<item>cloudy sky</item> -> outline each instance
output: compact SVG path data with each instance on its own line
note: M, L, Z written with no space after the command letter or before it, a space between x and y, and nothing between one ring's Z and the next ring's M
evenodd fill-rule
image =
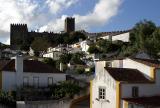
M160 0L0 0L1 1L0 6L0 42L1 42L9 44L10 38L9 40L10 32L10 24L13 23L25 23L28 25L29 31L32 30L47 31L51 31L58 32L63 30L64 26L64 20L67 16L71 16L76 18L76 29L78 30L85 29L86 31L93 32L109 31L120 30L124 30L132 28L136 22L137 22L144 19L152 20L154 22L159 26L160 24L160 14L159 12L160 8L159 3L160 5Z

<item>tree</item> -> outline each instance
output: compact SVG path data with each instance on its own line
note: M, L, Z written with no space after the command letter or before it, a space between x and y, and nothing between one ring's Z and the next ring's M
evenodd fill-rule
M130 36L130 40L132 44L134 44L137 48L141 50L145 50L145 45L146 39L151 38L152 38L152 34L156 29L156 25L151 21L143 20L145 21L141 21L137 23L131 32Z
M80 59L85 55L82 53L75 53L74 55L73 53L71 60L70 59L71 63L72 63L84 65L85 63Z
M97 49L96 45L91 45L88 50L89 53L91 54L95 53L99 53L100 52L98 48Z
M59 60L60 62L65 64L69 63L72 57L72 54L65 54L61 55Z
M32 43L31 46L33 50L37 52L42 51L48 50L47 49L50 45L49 41L45 38L43 37L36 37Z
M44 58L42 62L43 62L53 67L56 67L56 61L55 61L51 58Z
M132 31L131 30L130 39L132 46L133 47L139 51L145 51L147 52L152 56L156 57L157 55L160 51L160 44L159 46L160 40L160 32L159 28L157 28L155 24L151 21L143 20L145 21L142 21L136 24Z

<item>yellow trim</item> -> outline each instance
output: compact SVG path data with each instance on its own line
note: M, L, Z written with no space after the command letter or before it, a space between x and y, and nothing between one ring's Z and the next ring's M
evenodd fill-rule
M154 81L155 79L155 67L151 67L150 72L150 76Z
M93 81L91 79L90 84L90 108L92 108L92 89Z
M124 101L124 108L128 108L128 102L126 101Z
M120 102L121 94L120 91L121 93L120 82L119 81L116 81L116 108L120 108Z

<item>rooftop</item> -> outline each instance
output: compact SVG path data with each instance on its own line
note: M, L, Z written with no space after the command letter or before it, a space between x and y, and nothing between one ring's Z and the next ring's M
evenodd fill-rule
M153 96L151 97L145 97L131 98L125 98L122 100L128 101L128 102L142 105L156 106L160 106L160 96Z
M25 72L40 73L64 73L60 71L59 70L44 63L39 61L33 60L24 60L23 63L24 63L23 66L23 71ZM4 66L3 66L1 70L5 71L9 71L14 72L16 71L15 66L15 60L13 60L15 59L11 60Z
M105 68L107 71L115 80L123 82L132 83L150 83L151 81L144 76L140 71L136 69L122 68L117 68L105 67Z
M156 60L149 59L145 59L135 58L130 58L133 60L140 63L153 67L160 68L160 61Z

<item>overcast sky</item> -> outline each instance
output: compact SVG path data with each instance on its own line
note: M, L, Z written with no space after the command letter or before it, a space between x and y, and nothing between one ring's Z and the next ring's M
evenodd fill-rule
M58 32L63 30L64 28L64 20L67 16L71 16L76 18L76 29L79 30L83 29L90 32L112 31L117 30L126 30L131 28L135 25L134 24L141 20L146 19L151 20L157 24L158 25L160 25L160 12L159 14L160 6L160 0L0 0L1 1L0 6L0 42L1 42L9 44L10 40L9 38L10 34L10 24L13 23L26 23L28 26L29 30L35 30L39 29L41 32L44 31L51 31Z

